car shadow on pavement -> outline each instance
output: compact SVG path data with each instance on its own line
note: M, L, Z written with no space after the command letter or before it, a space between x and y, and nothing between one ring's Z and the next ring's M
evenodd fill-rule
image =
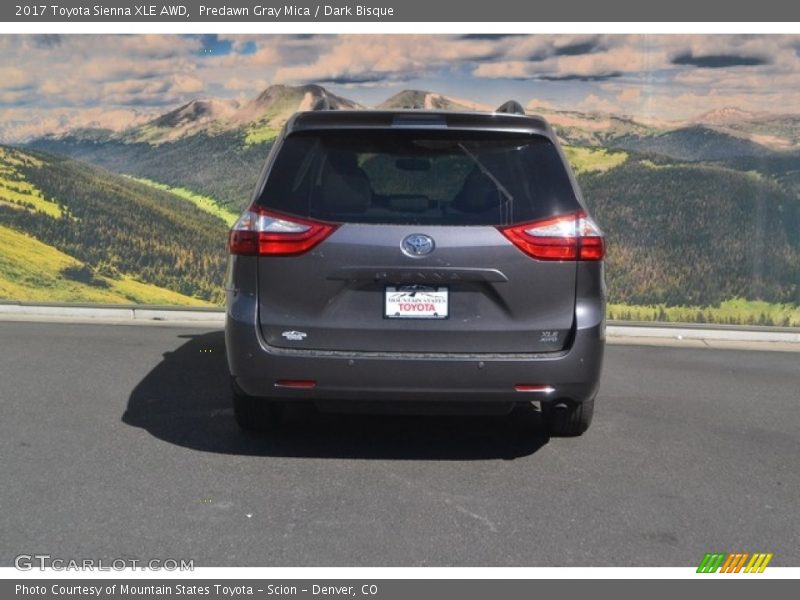
M215 453L285 457L450 460L509 459L531 455L549 441L535 409L517 410L506 416L425 416L326 414L317 412L313 407L302 405L288 409L281 427L264 435L242 432L235 423L231 403L223 332L213 332L200 335L178 335L187 340L176 351L165 353L161 362L145 375L132 391L122 421L126 424L144 429L157 438L184 447Z

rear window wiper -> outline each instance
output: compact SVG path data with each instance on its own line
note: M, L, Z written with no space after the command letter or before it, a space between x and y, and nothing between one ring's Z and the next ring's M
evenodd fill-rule
M504 223L511 223L512 218L514 197L489 169L482 163L478 157L467 148L464 144L459 142L458 146L466 156L468 156L485 176L490 179L497 189L504 197L502 208L504 209L501 217Z

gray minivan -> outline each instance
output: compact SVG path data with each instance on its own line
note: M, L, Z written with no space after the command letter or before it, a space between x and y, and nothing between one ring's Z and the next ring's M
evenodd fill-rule
M402 410L505 413L522 404L539 406L552 435L580 436L590 425L602 367L605 339L604 237L587 210L554 132L542 118L527 116L513 101L492 114L424 111L318 111L297 113L289 119L270 151L252 202L230 231L227 294L226 341L236 420L245 429L262 430L279 420L284 403L309 400L322 409L398 407Z

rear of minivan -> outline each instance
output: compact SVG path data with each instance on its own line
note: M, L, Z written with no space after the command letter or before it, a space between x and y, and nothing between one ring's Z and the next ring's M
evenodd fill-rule
M552 132L543 120L522 115L436 112L324 111L295 114L272 147L251 205L231 230L227 293L226 341L237 419L244 428L260 429L278 417L283 402L312 400L322 409L357 403L360 407L396 405L434 410L445 407L505 412L522 403L541 403L554 434L579 435L589 426L602 365L605 327L604 239L585 209L578 187Z

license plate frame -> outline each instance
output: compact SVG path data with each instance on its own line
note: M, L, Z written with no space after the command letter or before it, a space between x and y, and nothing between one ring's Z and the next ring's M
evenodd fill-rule
M445 320L449 318L449 286L397 285L395 286L386 286L384 290L383 317L387 319L410 320Z

